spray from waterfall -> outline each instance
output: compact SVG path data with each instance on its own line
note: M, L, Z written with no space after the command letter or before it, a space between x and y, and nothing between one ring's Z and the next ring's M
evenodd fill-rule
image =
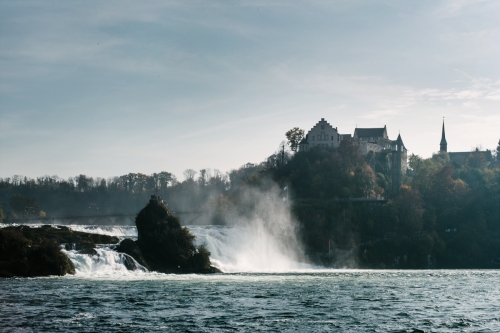
M285 193L273 183L264 189L250 188L240 192L236 206L226 214L225 218L232 226L190 226L191 231L198 237L195 241L199 244L204 244L211 253L212 264L225 272L283 272L314 268L306 263L301 244L297 237L298 231L298 222L293 218L288 200L284 200Z

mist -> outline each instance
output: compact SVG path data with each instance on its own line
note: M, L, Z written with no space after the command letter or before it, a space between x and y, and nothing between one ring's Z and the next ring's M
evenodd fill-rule
M264 188L242 188L236 200L237 205L231 206L224 216L227 225L211 226L189 226L190 230L197 236L196 241L198 245L205 245L211 253L211 260L213 264L224 272L281 272L294 271L313 268L307 261L304 255L303 247L298 237L298 231L299 225L292 215L290 201L284 201L285 192L279 188L277 184L269 182Z

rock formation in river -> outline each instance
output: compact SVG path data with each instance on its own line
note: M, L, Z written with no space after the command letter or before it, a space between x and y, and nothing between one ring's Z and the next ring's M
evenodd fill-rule
M61 251L58 243L54 239L40 238L34 240L24 237L20 230L10 230L6 229L0 229L0 277L12 277L16 276L29 277L56 275L74 274L75 270L73 265L69 258Z
M160 197L153 195L147 206L140 211L136 218L136 223L138 234L138 240L132 243L130 240L124 240L117 249L119 252L123 252L130 255L139 263L152 270L165 273L211 273L219 271L210 265L210 252L203 246L196 248L193 242L195 236L191 234L187 228L181 226L179 219L169 210L165 203Z
M85 251L90 254L94 251L95 244L111 244L118 243L118 238L112 236L93 234L75 231L63 226L53 227L49 225L38 227L21 226L0 228L0 277L11 277L16 276L29 277L55 275L75 274L75 270L73 264L67 256L61 250L60 246L65 244L66 248Z

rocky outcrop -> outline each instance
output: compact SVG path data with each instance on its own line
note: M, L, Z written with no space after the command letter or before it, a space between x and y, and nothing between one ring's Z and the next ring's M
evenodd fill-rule
M42 238L34 240L24 237L22 232L18 230L11 230L5 228L0 230L0 277L12 277L16 276L27 277L33 277L55 275L75 274L75 270L73 265L69 258L61 251L58 243L52 239Z
M6 227L0 229L0 277L11 277L15 276L28 277L56 275L74 274L75 270L73 264L69 258L61 251L60 246L64 244L67 250L73 249L90 255L95 254L95 244L116 244L120 240L116 237L74 231L67 227L62 226L54 227L47 225L40 227L19 226L15 227Z
M66 250L78 250L90 248L94 248L96 244L116 244L120 241L117 237L113 236L87 233L76 231L64 226L58 226L44 225L40 227L31 227L24 225L20 226L14 227L6 227L2 230L15 230L21 232L24 237L36 243L42 240L42 239L53 240L60 244L66 244Z
M153 195L147 206L140 211L136 218L136 224L138 232L138 240L133 243L129 240L122 241L117 250L130 255L140 264L152 270L165 273L209 273L220 272L215 268L210 265L210 252L202 246L196 248L193 242L195 236L191 234L187 228L181 226L179 219L170 211L163 200L159 197Z
M135 241L131 239L124 239L115 250L118 252L121 252L127 254L136 260L139 264L143 266L149 270L151 269L144 258L140 249Z

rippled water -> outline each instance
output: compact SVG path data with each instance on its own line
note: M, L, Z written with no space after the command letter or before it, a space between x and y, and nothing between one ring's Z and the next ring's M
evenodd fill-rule
M138 272L133 274L101 278L94 278L74 276L30 279L0 279L0 330L7 332L175 332L180 331L203 332L263 331L314 332L328 331L341 332L500 332L500 271L380 271L324 270L315 272L287 274L257 274L171 275Z
M236 331L335 332L500 332L500 271L488 270L429 270L425 271L361 270L323 270L303 263L295 262L277 247L269 237L258 230L209 226L191 228L198 243L206 245L212 253L213 263L228 273L211 275L172 275L126 270L121 255L112 250L112 246L100 246L94 256L79 254L75 251L66 251L78 270L75 276L28 279L0 279L0 332L232 332ZM114 235L123 238L136 238L137 232L134 227L85 226L70 226L76 230Z

